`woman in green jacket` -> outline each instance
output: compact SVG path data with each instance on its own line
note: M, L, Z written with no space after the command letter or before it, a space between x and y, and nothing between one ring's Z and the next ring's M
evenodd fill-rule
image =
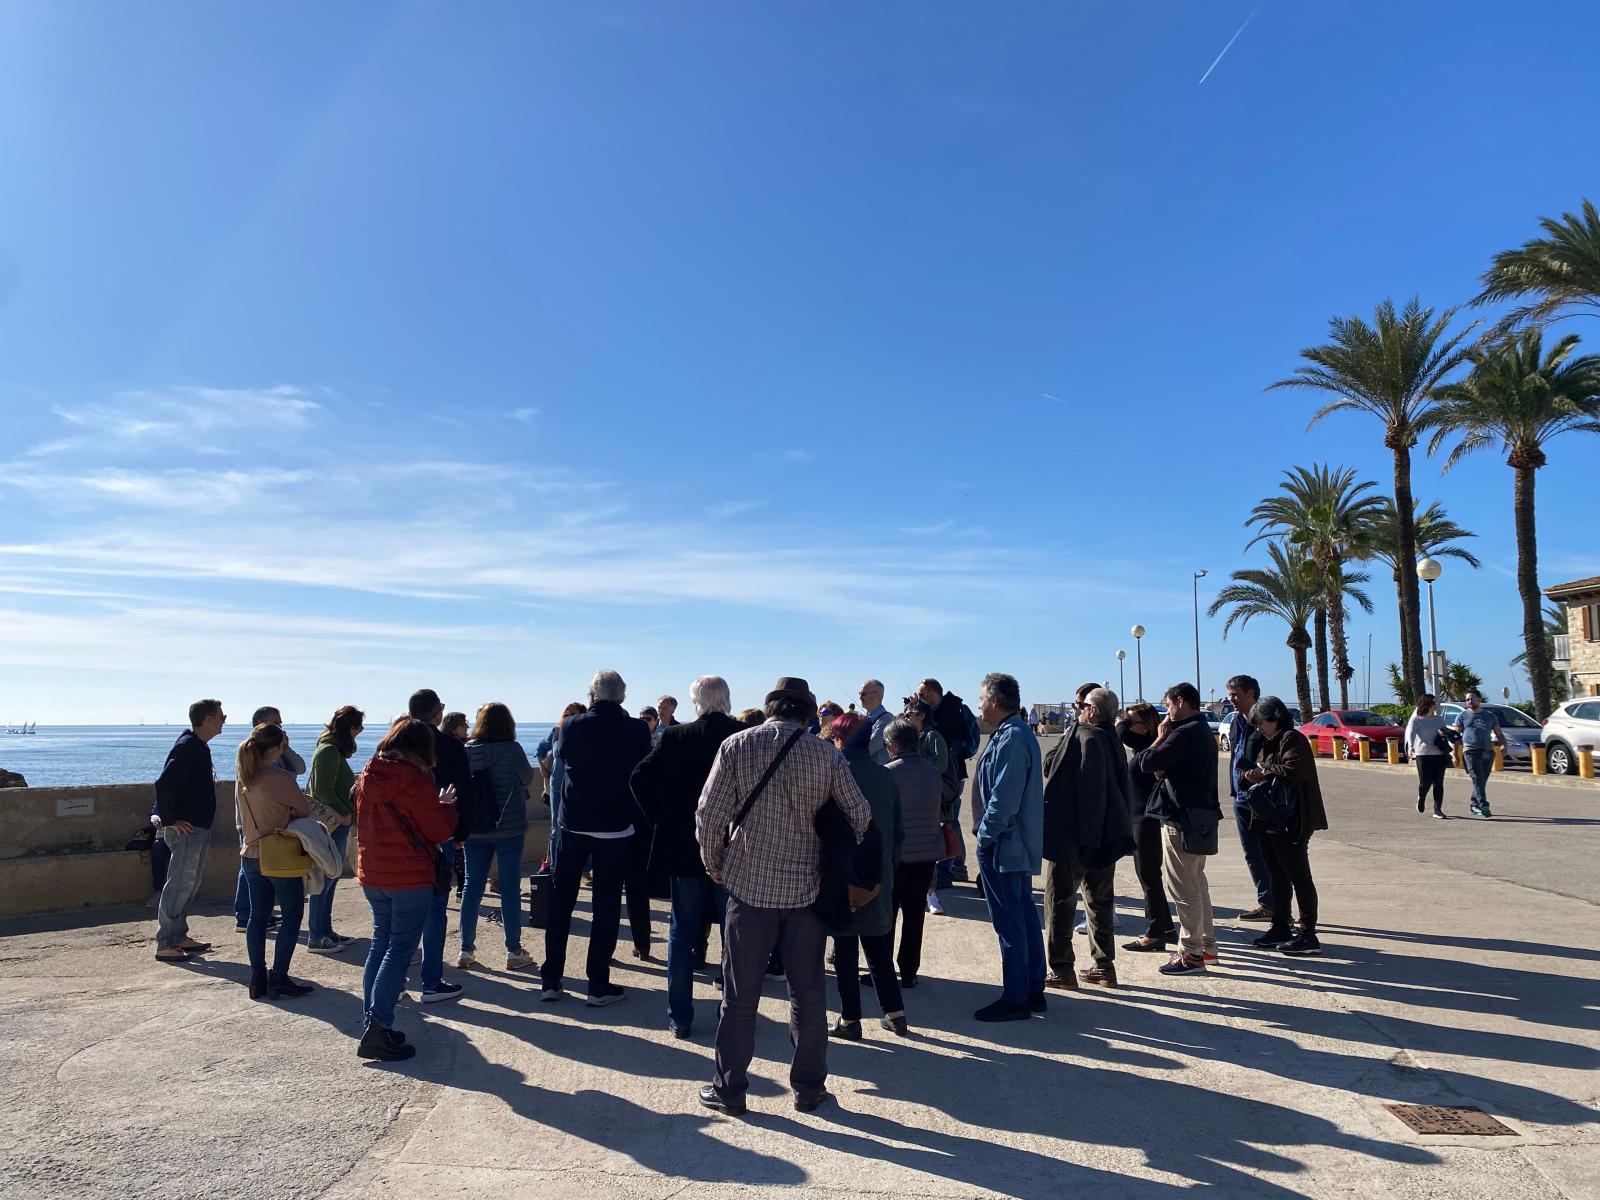
M844 755L854 779L871 809L872 819L880 835L882 859L877 891L853 912L851 933L835 936L835 971L842 1015L830 1032L835 1037L853 1041L861 1038L861 979L858 975L859 955L864 951L870 973L867 978L876 991L883 1014L881 1026L903 1037L908 1033L901 986L896 971L893 942L894 914L892 883L904 836L898 789L890 772L871 758L869 747L871 724L861 713L847 712L833 719L827 734Z
M364 715L360 709L346 705L337 710L320 736L311 760L308 787L310 794L323 808L317 813L327 827L342 858L345 852L354 815L351 793L356 778L348 762L356 750L355 738L363 732ZM335 934L330 920L338 876L327 879L322 892L310 898L308 921L308 951L324 954L338 953L354 939Z

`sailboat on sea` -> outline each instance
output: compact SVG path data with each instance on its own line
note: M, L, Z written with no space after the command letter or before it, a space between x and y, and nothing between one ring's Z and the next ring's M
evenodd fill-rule
M14 726L8 725L4 731L9 735L33 735L37 733L37 722L35 721L31 726L25 722L18 726Z

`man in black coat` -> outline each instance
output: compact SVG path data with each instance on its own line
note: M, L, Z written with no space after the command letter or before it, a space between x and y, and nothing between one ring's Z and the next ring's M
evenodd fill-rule
M170 851L168 871L158 908L156 958L165 961L186 961L190 954L206 952L211 945L189 937L187 916L202 882L216 806L216 779L208 743L220 734L226 720L221 702L206 698L189 706L190 729L181 734L172 748L155 785L156 811L161 828L160 834Z
M629 715L622 707L627 685L617 671L601 670L590 683L590 711L573 716L564 726L557 753L564 769L559 826L553 833L558 843L549 917L546 929L546 956L541 968L543 1001L561 1000L568 936L585 863L592 862L592 913L587 962L589 1007L602 1007L624 999L624 989L610 982L610 964L618 936L622 889L628 869L631 842L645 822L628 784L633 771L651 749L651 734L643 721ZM636 947L641 931L634 927Z
M1126 755L1113 729L1118 701L1113 692L1097 687L1083 694L1075 719L1063 737L1064 752L1056 756L1046 779L1043 856L1047 861L1045 893L1047 960L1051 971L1046 987L1076 991L1079 979L1106 987L1116 987L1114 928L1114 862L1132 851L1130 787ZM1094 966L1075 976L1074 932L1078 888L1084 891Z
M699 954L702 933L712 915L720 922L726 897L705 871L695 833L695 815L701 793L723 740L745 727L730 716L731 702L728 684L718 676L702 676L691 685L690 696L697 720L662 728L656 748L638 764L631 777L631 790L654 829L649 866L650 875L669 875L672 913L667 952L667 1002L669 1027L679 1040L691 1037L693 1017L693 970Z

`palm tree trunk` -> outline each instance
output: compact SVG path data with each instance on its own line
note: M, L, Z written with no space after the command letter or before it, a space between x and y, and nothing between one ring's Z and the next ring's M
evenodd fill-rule
M1301 637L1291 643L1295 662L1295 675L1297 702L1300 709L1302 723L1310 720L1312 715L1310 685L1307 655L1307 648L1303 643L1307 639L1303 628L1296 631Z
M1419 582L1416 569L1417 559L1409 441L1403 438L1393 447L1394 465L1394 500L1396 511L1398 565L1401 576L1399 593L1402 659L1402 671L1410 695L1422 694L1424 680Z
M1535 489L1536 467L1519 465L1515 470L1514 502L1517 549L1517 582L1522 601L1526 661L1536 709L1534 716L1542 720L1550 712L1551 675L1552 669L1543 627L1542 596L1538 588L1535 513Z
M1348 693L1348 683L1354 672L1348 661L1344 606L1342 592L1344 585L1343 574L1336 569L1327 573L1332 580L1327 599L1329 632L1331 636L1335 674L1338 682L1341 710L1349 708Z
M1318 677L1319 712L1331 710L1330 687L1330 677L1327 632L1328 622L1326 608L1320 605L1316 610L1314 623L1315 637L1315 649Z

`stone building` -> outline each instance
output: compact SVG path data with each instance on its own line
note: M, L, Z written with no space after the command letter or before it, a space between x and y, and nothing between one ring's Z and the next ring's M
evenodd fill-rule
M1573 685L1573 694L1600 695L1600 575L1545 588L1544 594L1566 608L1570 663L1568 673Z

